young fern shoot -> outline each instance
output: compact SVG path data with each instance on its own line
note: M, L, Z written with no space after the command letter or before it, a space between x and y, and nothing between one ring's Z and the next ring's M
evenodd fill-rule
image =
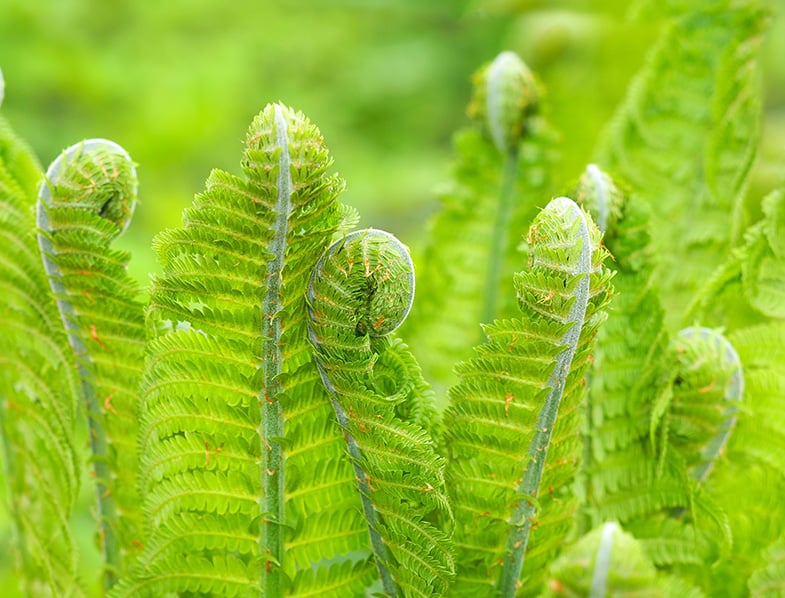
M183 214L183 227L162 232L154 241L164 273L154 281L148 318L153 333L142 386L141 443L141 481L151 533L137 568L116 596L159 596L169 592L208 594L218 596L263 595L269 598L312 595L339 597L361 594L377 578L350 460L346 457L342 435L312 357L307 332L306 294L312 270L333 237L343 226L346 211L336 199L345 184L339 176L327 173L333 161L319 131L301 112L273 103L254 118L246 137L240 176L216 169L209 176L205 190Z
M70 344L74 352L88 424L91 455L95 476L97 509L105 568L105 586L110 588L138 553L141 543L136 476L137 464L137 392L144 348L143 306L136 300L139 289L126 273L129 254L111 249L110 244L129 224L136 201L137 189L136 171L127 153L115 143L99 138L72 145L49 168L40 189L37 207L38 240L44 267Z
M344 435L355 473L376 563L385 595L421 596L444 595L455 569L448 542L452 516L444 488L443 459L437 455L431 437L410 414L419 410L406 405L431 399L420 394L421 374L407 347L389 336L406 318L414 297L414 270L408 251L395 237L377 229L354 232L333 244L316 264L308 290L309 333L317 367ZM447 523L447 534L434 525L434 519ZM385 375L384 370L397 363L393 375Z
M441 409L446 408L446 388L455 382L454 364L471 356L471 348L483 338L480 323L511 316L516 312L515 300L510 288L510 280L521 259L518 232L525 229L536 214L536 202L549 194L546 186L549 180L551 136L541 111L539 86L528 67L514 52L502 52L489 64L482 67L474 77L472 97L468 110L473 123L455 135L454 181L442 198L443 207L431 224L430 239L419 266L422 294L402 332L422 361L424 371L437 389Z
M523 579L526 594L537 591L543 562L555 554L570 528L570 519L576 505L568 490L582 453L576 439L581 425L582 403L585 396L584 380L595 335L605 316L604 309L611 293L610 274L601 264L608 253L599 245L600 234L593 222L571 199L561 197L550 202L535 219L529 231L529 269L514 277L523 316L519 319L498 321L484 327L488 341L477 349L477 356L456 368L462 382L451 390L451 404L445 415L445 440L449 459L446 475L456 516L457 577L454 593L514 596L520 587L524 558L531 553L535 563ZM529 539L536 527L536 538L530 551Z

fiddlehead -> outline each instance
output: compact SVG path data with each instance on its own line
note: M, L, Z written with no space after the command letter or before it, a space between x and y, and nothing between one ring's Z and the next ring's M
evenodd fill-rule
M387 337L403 322L411 307L414 294L414 270L407 249L394 237L382 231L370 229L353 233L333 244L316 264L307 293L309 308L309 336L314 348L315 360L345 439L353 464L377 566L385 594L411 596L442 595L446 589L454 568L445 533L432 525L433 518L450 521L452 516L446 498L442 472L443 460L435 452L433 442L419 423L406 417L408 403L422 401L424 397L415 395L421 373L413 360L399 361L404 366L395 378L379 376L389 355L410 355L406 346Z
M627 495L632 503L640 487L650 486L655 467L648 445L650 407L657 395L659 371L657 365L667 351L668 341L663 324L663 312L657 292L652 283L654 263L650 245L650 211L646 204L626 190L609 175L591 163L577 181L574 192L579 203L603 224L603 242L614 257L609 266L615 273L614 284L619 293L614 302L614 315L600 331L589 383L589 393L584 436L585 460L580 480L583 506L579 529L584 533L608 520L623 520L626 515L613 510L616 503L625 504Z
M605 318L604 308L610 295L609 272L601 266L606 253L599 245L600 233L591 221L570 199L554 199L533 222L528 237L530 249L529 268L514 277L522 312L521 319L498 321L484 328L489 341L477 348L477 356L457 367L462 382L451 390L451 404L445 416L444 429L449 461L446 473L456 512L455 542L458 549L458 571L455 591L459 594L481 593L487 595L497 580L497 592L512 597L518 589L525 554L535 562L523 581L527 592L536 591L539 581L538 564L553 556L570 527L569 518L576 505L568 490L582 453L575 440L580 427L581 403L585 395L583 384L596 332ZM532 550L527 551L530 535L535 537Z
M521 258L518 233L526 228L536 213L536 201L548 194L548 172L552 164L551 135L541 111L538 85L527 66L513 52L503 52L489 64L482 67L473 79L473 93L468 112L472 119L472 126L458 132L454 142L456 154L452 184L442 198L442 210L433 221L423 258L418 264L423 292L404 328L404 333L422 360L424 371L440 391L456 380L452 369L455 363L470 356L472 346L483 340L480 324L515 314L516 308L509 282Z
M142 305L137 301L138 288L125 271L129 254L110 249L110 243L128 226L136 203L137 183L135 168L124 149L110 141L95 139L70 146L49 168L40 189L37 207L38 241L44 266L70 344L74 352L88 424L101 542L106 567L105 582L109 588L137 553L140 542L136 487L136 466L137 389L141 372L144 337Z
M699 483L705 481L725 447L736 423L738 408L744 394L744 376L739 355L727 339L716 331L703 327L692 327L681 330L673 342L672 353L676 363L673 394L667 416L668 442L682 454L693 478Z

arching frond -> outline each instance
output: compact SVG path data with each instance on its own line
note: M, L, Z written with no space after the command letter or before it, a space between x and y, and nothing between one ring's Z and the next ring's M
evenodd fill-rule
M137 188L136 171L124 149L107 140L87 140L66 150L49 168L40 189L37 207L38 239L44 265L76 363L84 409L88 417L89 439L94 472L97 513L105 568L105 585L110 588L138 555L142 542L137 476L138 393L145 341L143 310L137 285L125 272L130 254L111 249L111 243L129 224L136 200Z
M680 3L679 10L670 11L668 23L613 119L598 150L597 161L625 180L652 208L655 217L653 231L656 248L662 250L658 267L669 323L673 323L688 304L692 294L713 268L722 263L731 245L738 238L741 203L759 135L760 93L760 50L766 15L759 2L720 1Z
M357 588L371 586L376 576L351 464L344 452L344 442L311 354L306 332L305 291L314 266L347 215L336 200L344 181L326 173L332 161L317 128L302 114L282 105L270 105L255 118L248 131L242 165L243 177L213 170L204 191L184 213L184 228L162 232L154 242L165 273L154 281L149 318L158 335L151 343L144 376L141 427L142 470L140 480L151 533L135 575L116 594L157 596L169 591L230 595L312 596L318 583L335 595L351 595Z

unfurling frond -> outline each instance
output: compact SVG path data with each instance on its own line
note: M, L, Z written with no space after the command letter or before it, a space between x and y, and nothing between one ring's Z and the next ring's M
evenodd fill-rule
M312 270L347 215L336 200L344 185L341 178L326 173L332 162L319 130L302 114L282 105L269 105L254 119L247 134L241 177L216 170L208 177L206 189L184 213L184 227L161 233L154 242L164 271L154 282L148 319L158 335L151 343L143 381L141 425L141 485L151 532L133 578L116 594L158 596L170 591L228 596L262 593L269 597L312 593L317 583L337 596L355 595L374 582L375 570L350 461L345 454L343 438L311 355L307 336L305 294Z
M414 298L414 271L408 251L397 239L382 231L371 229L350 234L332 245L316 265L308 291L311 342L314 347L316 363L345 438L351 456L376 563L386 596L421 596L444 595L455 569L447 535L433 523L446 521L451 528L452 515L447 500L442 469L444 460L436 454L433 441L412 414L412 403L423 402L421 374L407 347L387 336L403 323ZM384 375L392 360L401 364L395 376Z
M442 199L442 210L432 222L428 245L418 266L422 294L402 332L420 358L427 378L433 381L441 408L446 406L445 388L455 382L454 363L471 357L471 348L483 339L481 324L514 316L517 310L511 280L522 258L519 235L536 215L539 201L548 196L551 136L540 110L538 86L528 68L513 52L503 52L493 61L479 70L474 79L473 97L469 109L474 125L459 132L455 138L456 157L452 184Z
M569 489L582 454L579 438L586 375L594 338L605 317L604 309L610 294L609 272L602 264L607 252L599 246L600 234L595 225L569 198L559 198L551 202L534 221L529 232L529 268L514 278L522 313L519 319L498 321L484 328L488 341L477 349L476 357L457 366L461 382L451 390L451 404L445 415L444 429L448 456L446 475L456 517L457 578L454 591L458 594L491 595L493 585L505 597L517 593L525 555L528 568L523 568L523 591L528 594L538 591L544 564L557 553L569 529L575 504Z
M143 309L138 297L139 289L125 271L130 254L110 248L111 242L128 226L136 202L137 182L135 169L126 151L112 142L95 139L73 145L52 163L41 186L37 207L38 239L44 266L75 358L89 430L101 543L106 567L106 586L111 587L137 554L142 540L136 477L137 466L138 392L145 341Z

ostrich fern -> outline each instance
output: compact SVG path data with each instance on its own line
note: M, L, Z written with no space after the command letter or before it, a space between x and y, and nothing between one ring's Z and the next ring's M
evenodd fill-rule
M785 193L778 188L761 200L762 218L748 226L743 195L757 144L759 49L767 14L756 1L671 2L647 5L664 23L663 33L598 144L595 161L580 175L558 172L542 87L518 56L506 51L477 72L469 113L472 121L456 136L453 181L431 226L423 254L412 259L402 242L378 229L353 231L358 214L338 201L344 186L318 128L303 114L281 103L265 106L248 128L238 174L214 169L177 228L160 232L153 243L162 267L146 294L125 273L130 256L110 246L131 220L137 191L134 166L124 149L107 140L87 140L67 149L46 171L0 116L0 449L20 587L29 596L89 596L71 525L83 477L89 471L104 596L447 596L768 595L785 589L785 512L776 497L785 492L785 310Z

